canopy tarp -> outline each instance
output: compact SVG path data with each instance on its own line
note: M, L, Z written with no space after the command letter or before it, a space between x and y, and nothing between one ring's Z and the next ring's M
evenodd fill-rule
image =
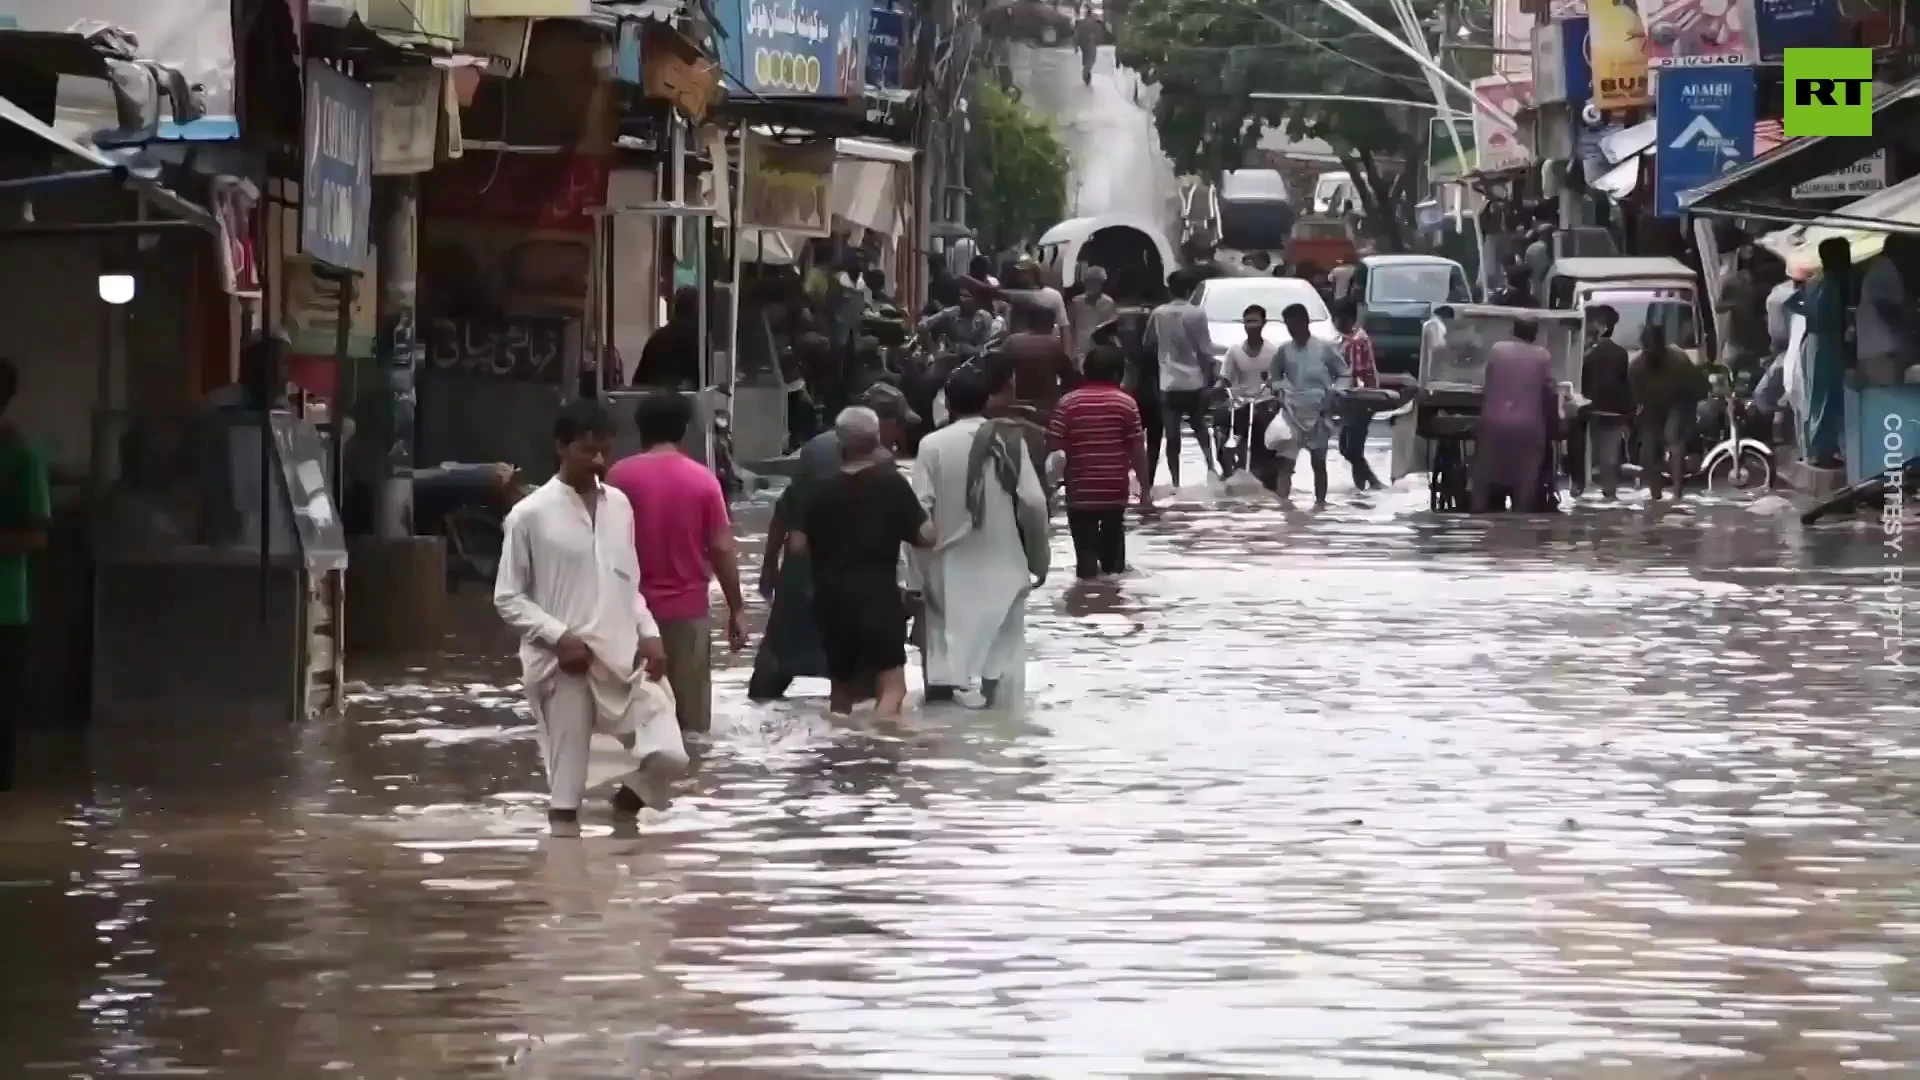
M1790 267L1810 272L1818 268L1817 249L1823 241L1837 237L1848 241L1856 265L1879 254L1888 234L1895 232L1920 234L1920 177L1915 177L1816 218L1808 223L1779 230L1761 238L1761 245L1781 257Z

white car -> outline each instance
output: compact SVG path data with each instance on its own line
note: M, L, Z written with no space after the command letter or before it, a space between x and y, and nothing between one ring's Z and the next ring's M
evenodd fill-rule
M1332 344L1340 340L1326 304L1319 292L1306 279L1273 277L1227 277L1209 279L1200 286L1194 301L1208 320L1210 335L1216 345L1225 348L1247 340L1241 317L1249 306L1258 305L1265 309L1268 320L1263 335L1267 341L1277 344L1286 341L1286 330L1282 322L1282 311L1296 303L1305 306L1309 314L1311 335Z

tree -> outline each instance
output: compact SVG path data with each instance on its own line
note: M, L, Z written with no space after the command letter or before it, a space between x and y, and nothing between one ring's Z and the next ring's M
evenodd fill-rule
M1410 231L1418 162L1424 153L1431 109L1356 101L1274 101L1249 98L1251 92L1328 95L1429 102L1432 94L1418 64L1334 11L1318 2L1284 3L1279 0L1132 0L1120 31L1119 60L1161 88L1154 111L1162 145L1179 170L1207 177L1241 166L1268 125L1296 139L1315 138L1327 141L1351 177L1369 230L1383 250L1403 250ZM1354 0L1354 6L1383 27L1398 30L1398 20L1385 0Z
M982 250L1004 250L1033 240L1066 216L1070 158L1050 126L1019 100L989 80L982 80L972 98L972 129L968 151L970 199L969 220L981 238Z

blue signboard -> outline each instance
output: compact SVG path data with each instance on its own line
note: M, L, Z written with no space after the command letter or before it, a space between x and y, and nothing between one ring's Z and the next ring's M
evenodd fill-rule
M339 269L359 271L368 252L372 194L373 108L371 88L311 59L306 67L304 167L301 197L301 248L311 258Z
M1576 111L1591 98L1593 81L1590 54L1590 26L1588 17L1566 19L1561 25L1564 36L1564 64L1566 76L1566 104Z
M905 12L876 8L871 10L866 47L866 87L882 90L896 90L902 88L901 57L906 28Z
M714 12L722 40L718 51L727 91L732 94L773 98L846 98L862 93L865 81L865 43L871 15L870 0L716 0Z
M1665 217L1679 214L1679 194L1702 185L1753 158L1755 115L1755 80L1751 67L1661 68L1657 78L1656 140L1655 144L1656 212Z
M1838 47L1844 44L1837 0L1754 0L1756 28L1760 58L1773 62L1782 59L1784 50L1790 48L1821 48Z

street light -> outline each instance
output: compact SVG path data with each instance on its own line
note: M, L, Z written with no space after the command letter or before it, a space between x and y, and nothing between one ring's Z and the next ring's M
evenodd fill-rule
M136 282L133 275L124 273L101 273L98 277L97 284L98 296L104 303L117 307L123 306L131 302L136 293Z

